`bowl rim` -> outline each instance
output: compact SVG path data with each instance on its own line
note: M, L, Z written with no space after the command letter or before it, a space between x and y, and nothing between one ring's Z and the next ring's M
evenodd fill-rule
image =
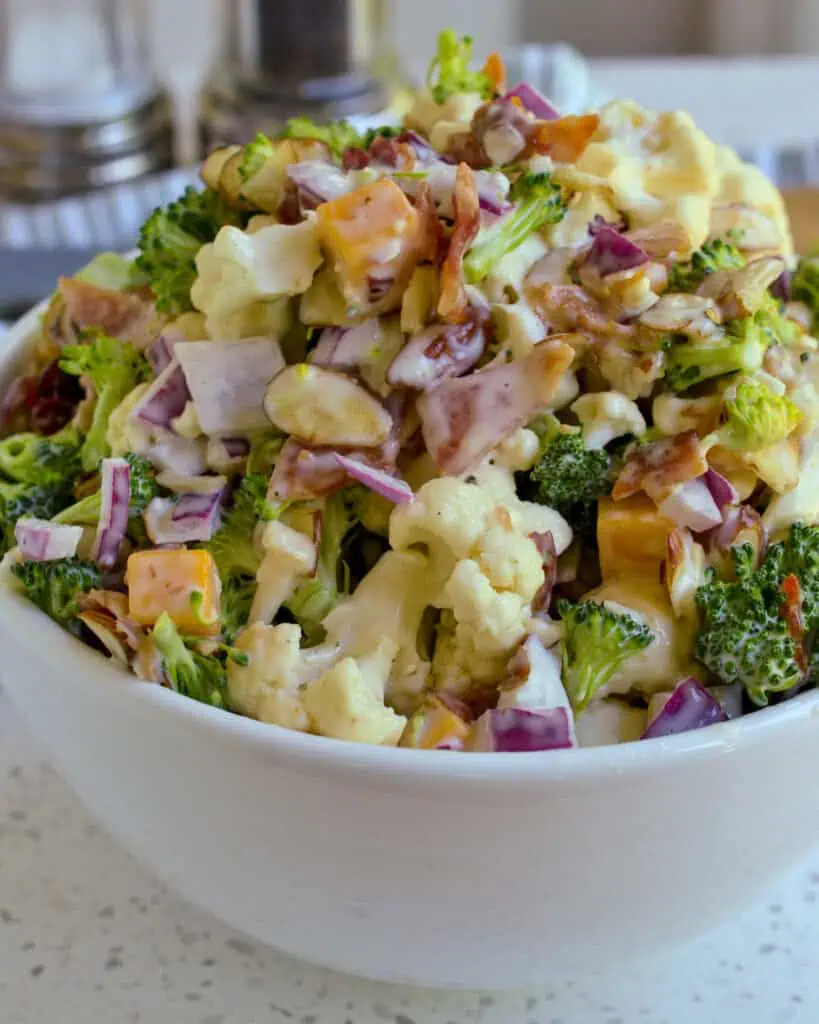
M128 699L198 728L202 727L216 737L266 753L285 764L358 775L363 771L383 779L448 783L467 788L550 782L598 783L606 778L672 772L686 764L715 760L751 743L761 742L791 725L819 715L819 689L806 691L790 700L732 720L672 736L593 747L517 753L470 753L462 757L450 751L369 745L303 733L205 705L156 684L144 682L67 633L15 590L7 567L0 574L0 624L9 641L23 648L33 661L52 663L56 673L102 697L110 693L113 676ZM21 357L50 299L43 300L7 329L0 342L0 379L5 380ZM37 642L46 636L49 643Z

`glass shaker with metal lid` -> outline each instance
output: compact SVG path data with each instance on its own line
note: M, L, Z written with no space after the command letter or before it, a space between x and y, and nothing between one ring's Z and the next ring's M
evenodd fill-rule
M0 198L24 202L50 198L126 181L173 166L172 112L167 96L153 77L148 51L145 0L2 0L0 7Z
M385 47L385 0L222 0L223 44L217 65L200 99L200 132L204 152L218 144L247 141L258 131L274 132L291 116L302 115L319 122L358 115L374 115L385 109L399 77L396 65Z

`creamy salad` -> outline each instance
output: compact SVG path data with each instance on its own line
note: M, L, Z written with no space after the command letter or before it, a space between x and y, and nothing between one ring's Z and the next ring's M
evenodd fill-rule
M762 173L704 135L684 112L654 113L625 100L581 116L563 116L529 84L509 85L498 55L473 68L470 41L446 30L405 122L361 132L350 125L291 120L281 135L214 151L202 166L203 187L154 212L142 229L136 260L104 253L78 276L61 280L31 347L30 366L5 392L0 447L0 525L7 580L67 630L149 683L266 723L342 740L452 751L539 751L663 736L741 715L812 686L819 671L819 434L819 260L795 259L781 195Z

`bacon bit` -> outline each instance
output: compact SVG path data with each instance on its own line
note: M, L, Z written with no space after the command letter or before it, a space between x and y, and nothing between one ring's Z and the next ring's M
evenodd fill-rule
M480 227L480 209L475 176L471 168L465 163L460 163L457 167L453 199L455 221L447 253L441 270L441 292L437 311L441 318L452 323L462 323L467 317L469 307L463 279L462 263L465 252L477 235Z
M414 149L409 143L400 141L395 138L388 139L381 136L376 136L371 143L369 150L369 156L374 162L403 171L412 171L418 162Z
M650 444L636 446L629 455L613 489L612 496L615 501L622 500L642 490L658 504L668 496L677 485L700 476L708 470L708 464L702 452L698 435L692 430L671 438L659 440Z
M419 216L418 227L420 246L420 259L436 265L440 263L444 256L445 242L441 222L438 216L430 187L427 182L423 182L420 187L415 206Z
M524 288L527 300L544 322L555 331L563 333L584 330L600 336L630 339L636 334L633 326L618 323L607 313L602 305L579 286L541 281Z
M59 345L78 340L78 332L92 328L99 329L110 337L126 339L140 349L156 339L158 331L158 320L153 306L134 294L103 288L75 278L61 277L58 282L58 297L55 302L54 320L50 326L53 339Z
M482 70L482 74L488 78L497 94L505 92L506 75L506 71L503 59L499 53L495 51L488 56Z
M570 115L551 121L539 121L529 133L527 141L527 155L534 153L549 155L556 163L570 163L576 161L583 152L599 125L599 117L595 113L577 116Z
M341 489L349 482L347 475L339 466L336 457L338 453L349 455L375 468L386 470L394 468L398 445L395 439L389 439L381 449L353 450L305 446L289 437L280 451L270 482L269 493L273 500L308 500L324 497Z
M347 171L354 170L359 170L368 166L369 162L369 157L366 151L359 147L346 147L342 155L342 168Z
M459 163L464 163L474 169L484 169L490 166L491 162L484 149L482 142L473 133L472 129L452 134L448 139L445 154L450 159Z
M530 539L534 542L541 556L543 564L544 582L536 593L532 603L532 607L535 614L546 611L551 601L552 591L557 580L558 558L553 536L550 530L542 533L534 532L529 535Z
M803 612L801 587L797 576L791 573L782 581L781 589L783 596L783 602L781 613L796 647L795 660L803 672L807 671L808 663L804 645L805 628Z
M281 200L276 212L276 216L279 222L286 225L294 225L300 223L303 219L298 186L288 178L285 182Z

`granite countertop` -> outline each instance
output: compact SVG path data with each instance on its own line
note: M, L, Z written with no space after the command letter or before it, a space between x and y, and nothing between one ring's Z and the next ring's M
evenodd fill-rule
M71 792L49 767L0 692L0 1019L3 1024L366 1024L722 1024L730 1019L749 1024L804 1024L819 1019L819 986L814 968L819 954L819 856L775 884L746 915L661 961L634 964L624 971L565 984L558 989L500 995L428 992L359 981L298 963L259 946L177 899L97 827ZM662 884L662 866L646 884ZM703 870L730 870L729 866L703 865Z

